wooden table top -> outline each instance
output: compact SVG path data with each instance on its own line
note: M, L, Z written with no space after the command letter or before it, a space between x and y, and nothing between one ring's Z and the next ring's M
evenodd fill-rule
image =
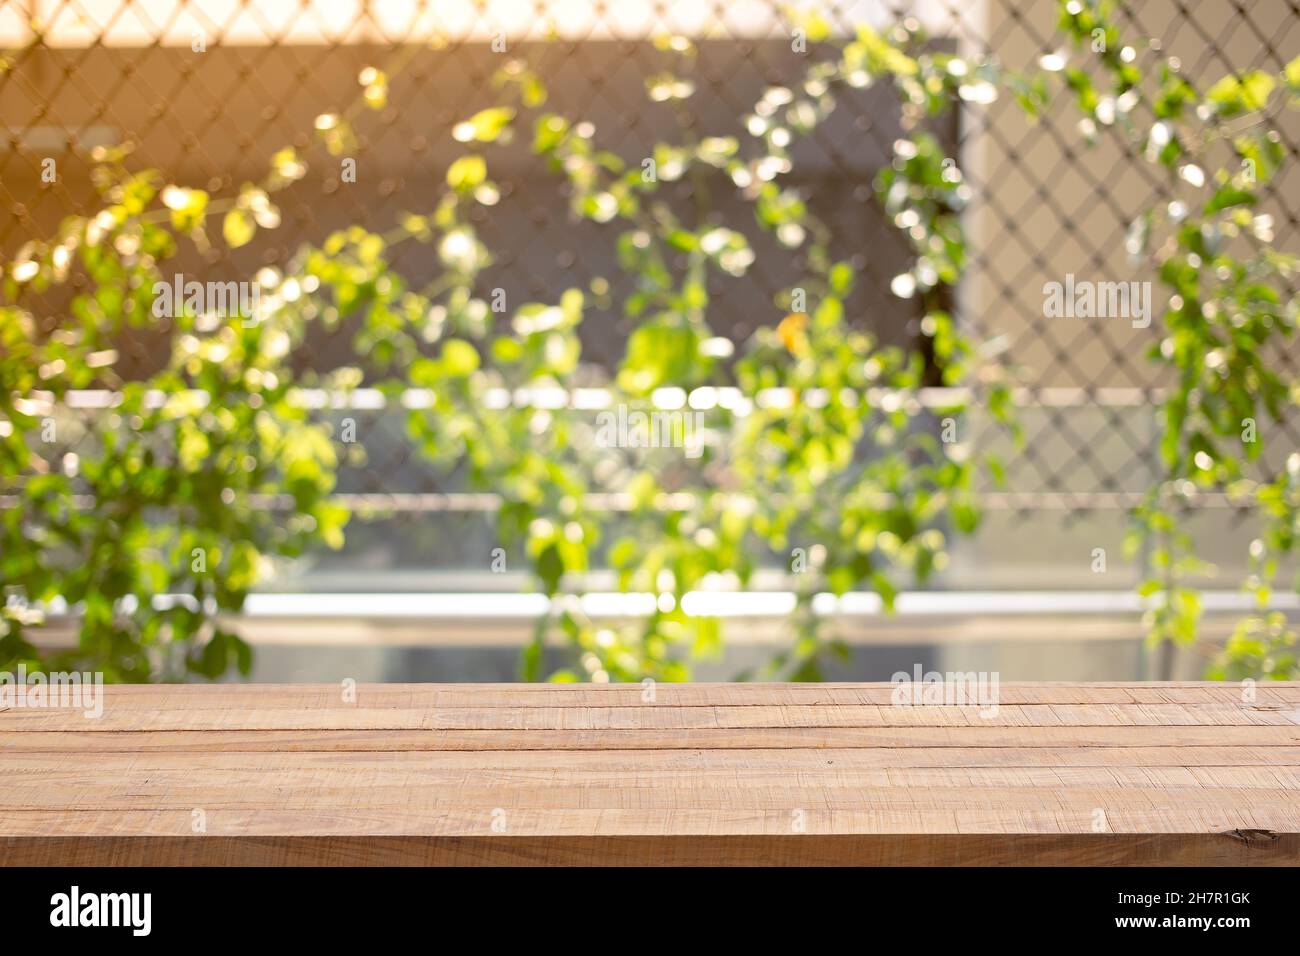
M1300 685L1179 683L1002 684L996 715L979 706L893 705L891 684L500 685L359 685L352 701L339 685L116 686L106 688L102 717L90 719L74 708L12 707L0 713L0 860L7 864L440 863L1219 864L1300 863Z

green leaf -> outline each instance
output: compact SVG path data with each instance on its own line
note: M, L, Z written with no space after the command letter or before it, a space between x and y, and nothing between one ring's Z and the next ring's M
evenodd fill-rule
M538 118L535 125L533 148L534 152L544 154L553 151L563 140L568 130L568 123L564 118L553 114L547 114Z
M620 385L630 391L643 393L664 384L690 385L702 378L712 366L712 361L700 354L701 335L694 327L658 322L643 325L635 330L629 339L626 356L618 378Z
M464 377L476 371L479 366L479 358L477 350L469 343L460 339L448 339L444 345L442 355L442 364L448 375L456 377Z
M1285 64L1284 76L1286 84L1295 92L1300 92L1300 55Z
M1226 118L1248 112L1265 109L1276 82L1273 76L1261 70L1257 70L1245 74L1225 76L1211 87L1206 94L1207 100L1215 106L1219 115Z
M1257 197L1251 192L1227 183L1220 187L1208 203L1205 212L1209 214L1231 207L1246 205L1254 205L1257 201Z
M205 191L196 189L187 189L171 186L162 191L163 202L171 211L171 222L176 231L189 233L203 224L209 197Z
M810 42L823 42L829 39L832 34L832 28L830 23L821 12L814 10L803 10L793 7L781 7L782 14L791 22L794 29L803 29L806 40Z
M513 364L522 360L525 356L525 351L523 346L518 340L513 338L502 337L494 340L491 347L493 358L498 362L504 364Z
M482 156L476 155L468 155L459 158L452 163L447 172L446 179L448 185L458 192L471 192L485 181L487 172L486 162Z
M535 682L540 679L542 658L546 633L544 621L540 621L533 637L525 647L520 660L520 679L525 682Z
M232 248L238 248L248 243L255 235L256 227L252 217L248 212L242 209L232 209L225 216L223 222L223 236L228 245Z
M553 543L544 548L537 557L535 563L535 570L543 586L544 593L548 595L554 594L558 589L560 580L565 572L565 566L558 546Z
M882 606L887 613L891 613L895 610L897 594L897 588L887 575L882 572L876 571L871 573L870 578L873 587L882 600Z
M833 265L828 276L831 290L837 297L844 297L851 291L854 279L853 267L848 262L840 262Z
M514 108L497 107L483 110L477 113L469 119L456 125L453 132L454 138L461 142L495 142L508 127L515 114Z

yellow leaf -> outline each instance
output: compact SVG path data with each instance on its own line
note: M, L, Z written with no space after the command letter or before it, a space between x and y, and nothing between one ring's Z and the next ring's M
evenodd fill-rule
M237 248L249 242L253 237L256 231L256 227L251 216L246 211L239 209L233 209L226 214L223 223L223 235L227 243L232 249Z
M808 341L805 333L808 323L808 316L803 313L789 313L779 324L777 328L777 334L783 346L793 354L801 354L808 350Z

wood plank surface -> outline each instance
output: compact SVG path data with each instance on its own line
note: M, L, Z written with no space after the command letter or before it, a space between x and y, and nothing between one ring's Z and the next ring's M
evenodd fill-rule
M1224 865L1300 863L1300 684L1038 684L1001 684L997 705L894 705L891 684L495 685L307 685L125 686L104 688L103 714L88 717L79 709L21 705L0 711L0 857L7 865L110 864L876 864L1123 864Z

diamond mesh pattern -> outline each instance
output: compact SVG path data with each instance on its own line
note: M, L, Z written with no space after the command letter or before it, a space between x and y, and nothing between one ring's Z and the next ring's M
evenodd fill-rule
M404 211L431 207L441 170L455 153L450 127L495 96L488 79L503 61L488 42L503 30L511 56L529 60L551 90L550 109L595 122L600 143L631 158L672 129L663 110L646 103L643 80L669 63L648 39L661 31L688 33L699 47L690 117L701 131L731 133L766 86L793 83L805 61L790 48L775 0L579 4L522 0L369 2L334 0L29 0L0 2L0 116L0 251L9 256L30 237L50 234L63 216L95 208L88 152L98 143L133 140L135 164L160 167L173 179L227 194L263 173L269 153L285 144L308 148L314 116L354 101L359 70L374 65L390 76L389 107L358 119L357 184L344 184L322 167L278 197L284 223L233 254L180 263L187 272L224 278L287 260L301 246L353 222L382 232ZM1165 191L1161 175L1110 138L1088 149L1077 130L1077 112L1062 101L1032 125L1007 97L985 108L966 104L939 133L960 161L976 196L968 212L972 261L956 307L960 320L981 336L1003 337L1003 358L1025 389L1027 442L1006 454L1011 492L988 497L994 507L1075 512L1130 506L1152 476L1153 416L1160 381L1143 354L1160 333L1103 320L1044 320L1041 286L1070 272L1110 279L1141 278L1127 262L1122 243L1133 214ZM849 314L888 343L914 335L912 307L888 291L908 252L874 207L869 186L899 129L890 100L876 90L844 96L831 120L797 148L798 184L839 236L837 254L852 261L860 276ZM498 258L483 287L504 287L512 302L554 298L560 288L616 275L607 234L569 219L564 197L518 141L493 160L504 200L477 223ZM1234 70L1279 69L1300 50L1300 6L1293 0L1207 4L1154 0L1120 5L1129 42L1155 38L1199 86ZM1054 3L816 0L832 24L846 31L865 17L880 25L902 15L919 17L939 44L995 56L1012 69L1028 69L1057 46ZM715 280L711 322L718 333L741 341L758 326L776 321L771 295L801 273L797 258L755 240L763 267L742 280ZM447 492L408 452L396 417L376 413L364 463L341 476L343 492L374 495ZM1281 126L1291 168L1270 185L1279 248L1300 252L1300 130L1293 115ZM585 354L608 366L618 361L629 326L621 314L594 312L585 323ZM318 370L354 362L347 325L316 334L298 360ZM160 362L158 342L142 332L123 345L126 368L142 374ZM426 248L397 249L395 265L415 284L433 275ZM714 195L721 215L743 223L749 213ZM57 160L58 182L40 182L41 161ZM681 183L671 201L690 205L689 187ZM1288 429L1280 446L1294 447L1297 435Z

